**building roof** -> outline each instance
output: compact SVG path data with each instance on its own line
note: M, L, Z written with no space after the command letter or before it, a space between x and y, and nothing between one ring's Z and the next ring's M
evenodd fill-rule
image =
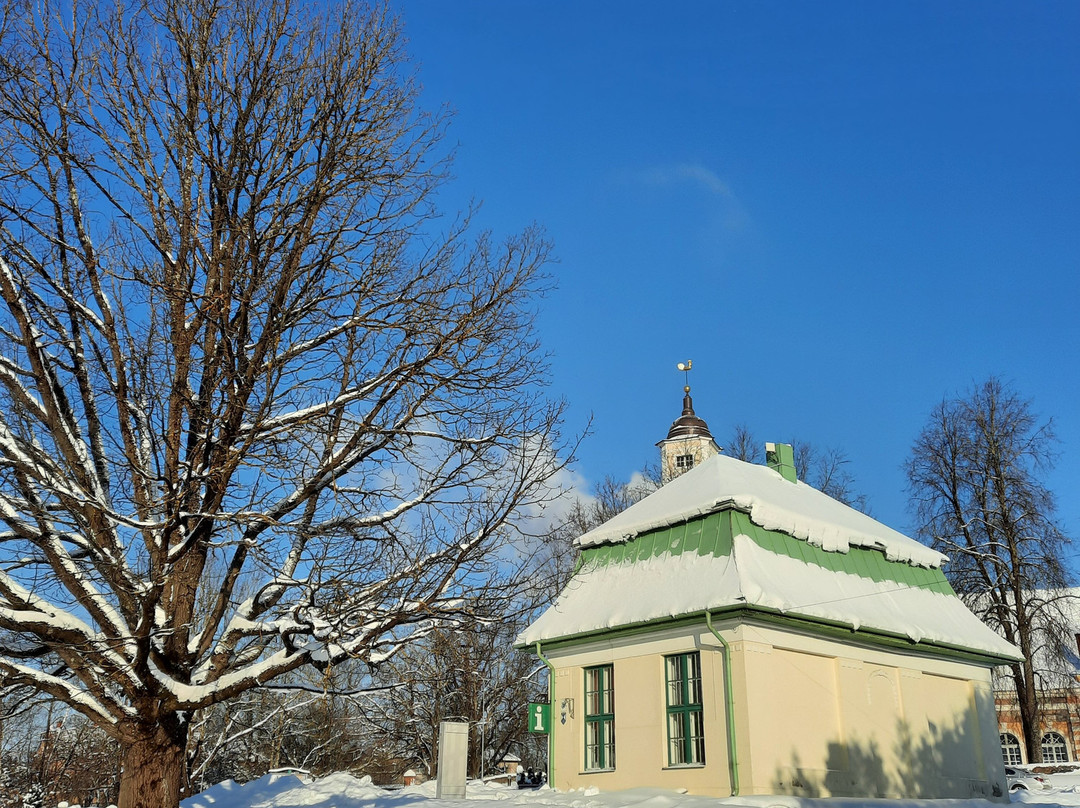
M553 606L517 637L519 646L589 636L612 630L713 612L715 616L735 610L860 632L873 640L937 651L960 651L997 662L1020 658L1017 650L980 621L954 594L940 567L946 557L803 483L790 483L771 469L716 455L576 541L583 552L580 567Z
M682 439L696 437L714 439L705 421L694 413L692 400L689 387L685 387L684 392L683 409L681 414L671 425L666 440Z
M945 556L802 482L791 483L771 468L741 461L722 455L716 455L662 487L652 494L576 540L579 547L627 541L643 533L728 508L744 511L760 527L785 533L830 551L845 552L851 546L880 549L889 559L937 569L947 560Z

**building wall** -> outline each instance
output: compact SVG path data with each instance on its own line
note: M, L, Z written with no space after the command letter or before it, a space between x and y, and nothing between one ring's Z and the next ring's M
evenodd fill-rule
M693 457L693 468L701 465L704 461L718 453L718 448L712 439L697 436L669 439L660 442L661 482L665 484L690 469L679 469L676 465L676 458L681 455L689 455Z
M826 796L999 798L1006 794L989 670L979 666L881 650L763 626L716 623L730 646L736 722L737 772L741 794L791 794L810 797ZM643 786L683 788L694 794L725 796L732 794L723 670L724 656L720 645L703 624L579 645L546 653L554 666L555 786L560 789L594 786L607 790ZM695 650L701 654L706 754L704 767L667 767L663 656ZM603 664L614 665L616 765L613 771L584 771L584 668Z
M747 627L733 649L742 648L750 690L745 695L751 706L751 776L743 794L789 793L804 796L924 797L1001 797L1004 793L1004 775L998 746L989 669L969 664L897 653L770 629Z
M1043 696L1040 700L1041 715L1039 737L1049 732L1056 732L1065 740L1067 756L1070 763L1080 760L1080 692L1069 690L1057 690ZM1029 753L1024 747L1024 739L1018 703L1014 692L998 690L995 694L999 732L1011 734L1019 741L1022 763L1027 764L1032 762Z
M729 796L731 792L727 772L727 749L723 691L723 662L717 648L703 646L699 630L670 629L635 638L633 643L601 641L575 647L570 654L553 652L548 657L556 668L552 706L555 741L554 785L558 790L594 786L604 790L615 790L645 785L674 789L686 788L694 794ZM704 692L706 766L672 768L666 767L666 750L664 684L664 656L700 649ZM616 753L616 765L613 771L591 772L584 771L585 699L584 668L612 663L614 670Z

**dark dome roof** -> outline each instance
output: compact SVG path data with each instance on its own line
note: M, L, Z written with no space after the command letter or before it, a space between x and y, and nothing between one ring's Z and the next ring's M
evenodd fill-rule
M692 437L704 437L713 439L705 421L694 413L691 397L689 393L689 388L685 388L685 392L683 404L683 410L681 416L674 421L667 435L667 439L672 439Z

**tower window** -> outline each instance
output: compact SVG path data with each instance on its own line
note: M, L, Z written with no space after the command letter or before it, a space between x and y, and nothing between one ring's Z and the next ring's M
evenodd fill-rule
M676 470L683 471L690 469L694 466L694 458L692 454L684 454L675 456L675 466Z

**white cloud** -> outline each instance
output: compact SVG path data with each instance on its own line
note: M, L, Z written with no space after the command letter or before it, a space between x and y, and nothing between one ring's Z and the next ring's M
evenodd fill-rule
M549 497L543 506L532 504L522 509L522 515L528 522L528 530L535 535L542 534L564 521L578 500L587 505L595 499L589 492L592 486L580 473L567 467L562 467L547 482Z
M710 169L702 165L684 163L675 165L654 167L642 173L642 179L649 184L660 185L669 185L691 183L715 195L734 200L734 195L726 182Z
M693 163L680 163L664 166L656 166L640 173L639 178L645 184L655 186L689 186L705 192L718 200L723 224L725 228L731 230L742 229L747 223L747 216L740 202L726 181L711 169L704 165Z

